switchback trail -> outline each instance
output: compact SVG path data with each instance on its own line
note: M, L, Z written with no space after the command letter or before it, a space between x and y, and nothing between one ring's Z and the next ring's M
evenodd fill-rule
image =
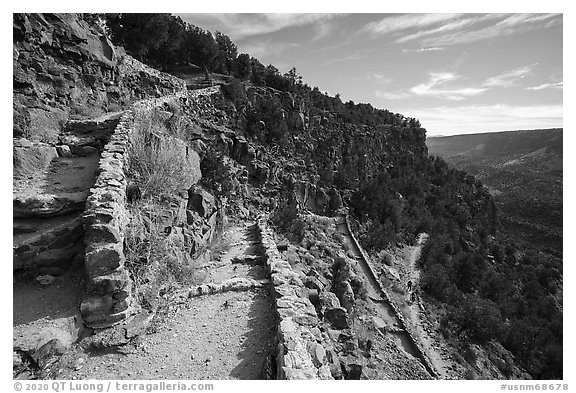
M383 291L372 269L369 264L367 257L354 238L349 228L346 217L341 217L336 220L338 233L342 235L346 248L352 252L369 284L366 287L369 301L378 312L380 316L388 325L394 327L390 332L393 336L398 346L411 355L418 359L432 377L437 377L437 374L431 365L424 352L420 349L406 329L404 322L401 318L389 299L387 294Z
M405 323L412 333L417 337L422 348L441 379L460 379L461 370L458 370L453 360L450 360L449 350L445 347L445 343L434 338L432 331L432 325L424 313L424 306L418 294L414 302L404 301L404 306L402 309L404 313ZM406 246L401 254L405 256L400 259L396 265L394 270L399 270L394 274L400 276L402 282L411 282L414 291L417 295L419 291L420 275L420 270L416 265L421 255L422 249L428 238L427 233L421 233L418 237L417 243L413 246ZM397 298L406 296L395 295Z

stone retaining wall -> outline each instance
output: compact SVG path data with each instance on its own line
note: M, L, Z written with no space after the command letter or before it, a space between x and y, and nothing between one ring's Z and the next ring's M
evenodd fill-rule
M90 191L84 215L86 253L85 260L85 270L87 277L85 296L81 306L81 312L86 326L93 328L105 328L113 326L121 322L136 311L137 306L132 295L132 285L128 272L124 267L125 259L123 248L126 227L129 221L126 203L126 192L127 180L124 172L126 154L134 122L134 116L140 111L150 110L172 100L176 100L187 96L191 98L201 94L213 94L212 89L189 93L185 91L162 97L143 100L134 104L132 108L124 113L115 129L113 134L102 152L95 185Z
M277 379L295 380L306 379L333 379L330 370L321 332L319 328L319 321L314 307L308 298L308 290L297 273L293 271L289 263L283 259L273 239L272 231L267 227L266 218L260 218L257 223L259 234L266 258L267 269L270 274L272 283L272 289L279 320L277 334L278 353L276 357Z
M417 341L409 330L402 314L391 300L387 292L381 284L374 271L375 271L371 263L369 256L361 246L355 235L351 228L348 215L343 217L348 231L355 245L360 252L372 278L377 284L383 298L389 304L400 323L402 328L407 334L418 352L419 358L427 370L433 377L437 378L438 376L434 368L431 364L420 344L418 340Z
M119 67L123 69L126 74L130 73L135 74L143 73L157 78L163 84L174 86L174 89L182 91L186 89L186 82L182 79L172 75L153 68L143 63L127 54L123 54L120 62Z

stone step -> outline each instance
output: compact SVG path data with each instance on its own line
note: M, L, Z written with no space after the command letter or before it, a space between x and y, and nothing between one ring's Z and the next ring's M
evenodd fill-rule
M63 270L70 265L74 257L83 250L83 240L84 232L82 218L78 216L70 216L63 219L51 220L44 224L39 220L15 220L15 228L25 228L30 232L16 234L14 238L13 253L13 269L40 268L47 268L56 267Z

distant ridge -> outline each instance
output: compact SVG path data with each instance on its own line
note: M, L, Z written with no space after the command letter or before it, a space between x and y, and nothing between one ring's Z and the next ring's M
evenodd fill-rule
M488 157L511 156L525 154L532 152L546 146L549 152L552 152L561 156L563 151L562 144L563 128L551 128L549 129L519 130L457 135L449 136L441 136L428 137L426 143L429 150L429 154L441 156L445 158L456 155L469 154L476 156L490 156Z
M533 132L548 131L552 131L563 130L563 128L546 128L544 129L531 129L515 130L493 131L478 133L463 134L449 135L433 135L427 136L427 139L442 138L462 137L471 136L485 135L490 134L490 135L497 134L512 133Z

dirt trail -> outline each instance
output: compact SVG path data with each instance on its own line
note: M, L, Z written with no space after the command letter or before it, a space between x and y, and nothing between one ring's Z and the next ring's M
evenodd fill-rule
M54 377L60 379L241 379L263 379L263 366L267 357L273 354L276 329L276 316L269 288L263 287L240 292L227 292L190 298L174 308L164 319L152 325L157 327L155 332L140 337L135 345L122 349L123 353L107 350L86 354L79 351L66 359L67 365ZM223 242L229 246L220 253L221 257L202 266L208 272L203 283L219 283L235 277L258 279L267 278L265 267L249 258L243 263L239 262L246 257L257 256L260 252L252 226L238 224L225 231Z
M423 361L421 353L404 327L404 323L400 320L386 296L381 290L376 278L349 231L345 219L337 221L337 230L341 235L347 249L352 252L369 284L366 288L368 294L368 298L374 309L378 311L379 316L390 326L394 328L391 332L398 346L408 353L422 362L424 366L431 375L435 377L435 371L429 368L427 362Z
M432 328L431 324L426 317L423 311L423 304L418 294L415 302L404 301L402 309L406 324L410 330L417 338L420 344L438 373L441 379L458 379L459 375L453 367L454 362L450 360L449 350L444 345L433 338L430 333ZM421 233L415 245L406 247L405 257L401 264L401 269L402 281L406 282L411 281L416 293L418 293L420 278L420 271L416 264L420 257L424 245L428 238L427 233Z

